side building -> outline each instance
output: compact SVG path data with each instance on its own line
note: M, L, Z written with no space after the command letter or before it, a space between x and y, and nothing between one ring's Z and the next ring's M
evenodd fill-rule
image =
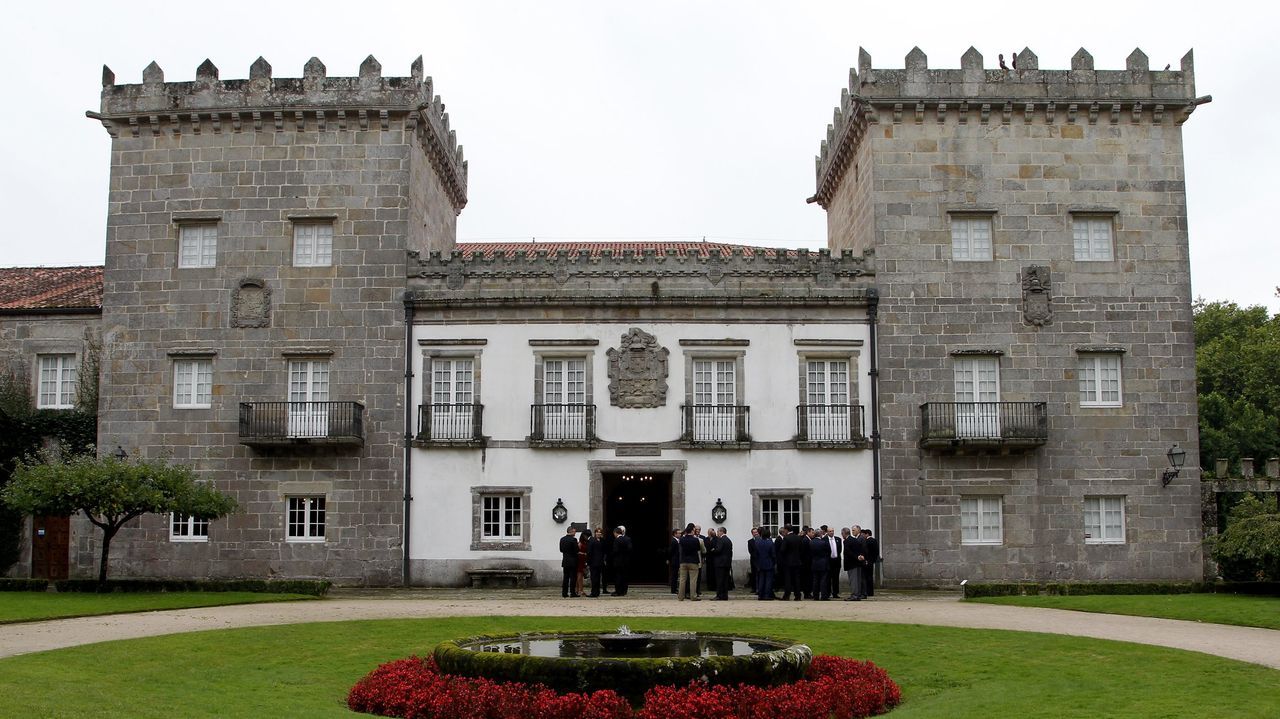
M313 57L299 78L275 79L266 60L255 61L246 80L223 80L208 60L197 69L195 82L167 83L155 62L145 69L141 85L119 85L104 67L101 112L91 113L112 137L102 325L103 351L99 444L134 456L165 457L194 466L200 476L236 498L242 511L210 524L185 517L145 517L114 540L111 571L117 576L189 576L326 577L348 584L398 583L402 564L404 293L407 253L452 247L458 213L466 203L466 168L441 103L417 59L408 77L383 77L378 62L369 56L356 77L328 77L324 65ZM91 567L97 538L84 532L73 549L73 565Z
M1202 571L1194 353L1181 125L1198 104L1190 52L1177 70L1151 71L1140 49L1130 55L1126 70L1097 70L1083 48L1071 60L1071 70L1042 70L1030 49L1016 55L1016 69L984 70L982 55L970 48L956 70L934 70L918 47L906 57L905 69L877 69L863 50L818 158L816 202L827 210L830 247L874 252L880 301L879 377L884 506L881 522L885 581L901 585L973 580L1080 580L1197 579ZM1162 470L1185 456L1181 476L1165 487Z

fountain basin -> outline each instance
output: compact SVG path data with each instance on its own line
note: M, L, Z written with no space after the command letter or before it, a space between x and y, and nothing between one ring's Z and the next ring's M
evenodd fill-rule
M454 675L543 684L559 692L590 692L602 689L612 689L636 704L650 687L662 685L682 686L696 680L706 680L709 684L771 686L802 680L813 656L807 645L773 638L709 633L675 632L651 632L647 647L620 650L604 648L595 633L544 633L498 636L478 636L440 643L433 652L439 670Z

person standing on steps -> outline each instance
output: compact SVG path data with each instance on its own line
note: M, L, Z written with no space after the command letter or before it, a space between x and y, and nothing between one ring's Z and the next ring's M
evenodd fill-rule
M695 532L696 528L694 524L689 523L678 541L679 557L679 579L677 595L678 602L687 599L694 601L699 600L695 593L701 552L701 543Z
M854 524L852 531L847 528L842 530L844 548L843 549L843 568L848 579L848 595L844 601L862 601L862 565L864 558L865 545L860 532L860 527Z
M573 590L577 574L578 554L579 545L576 536L576 530L571 526L566 529L566 534L560 539L559 548L562 555L562 597L567 598L571 596L575 597L579 595Z
M587 564L590 574L591 591L589 597L599 597L601 592L601 582L604 564L603 528L597 527L587 541Z
M810 566L811 600L830 600L830 589L827 575L829 564L829 546L824 532L817 534L811 530L809 539L810 547Z
M716 587L716 593L715 600L722 601L728 600L728 591L731 585L730 576L733 554L732 542L724 527L720 527L716 536L715 555L713 562Z
M632 541L626 534L626 527L620 524L614 531L613 561L615 590L615 596L626 596L628 589L628 571L633 546Z
M773 586L776 567L776 551L774 542L770 538L770 533L768 527L761 527L760 532L760 539L756 546L756 588L757 600L766 601L775 599Z
M874 572L876 564L879 560L879 542L872 535L872 530L864 527L861 532L864 539L865 549L864 554L866 562L863 568L863 593L865 599L874 596Z

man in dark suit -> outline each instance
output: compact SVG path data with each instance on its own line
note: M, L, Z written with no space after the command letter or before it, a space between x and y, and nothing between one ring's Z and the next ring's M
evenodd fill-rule
M825 536L825 532L821 535L815 534L809 540L810 547L811 599L816 600L830 600L830 590L827 575L829 564L829 545Z
M602 574L602 594L612 594L608 587L614 583L613 556L613 544L615 536L613 532L606 529L603 533L602 544L604 555L604 566Z
M728 591L730 587L730 575L733 556L733 549L732 542L724 527L720 527L716 538L715 553L713 561L716 591L715 600L724 601L728 599Z
M829 559L827 576L829 585L829 594L832 599L839 598L839 580L842 567L843 542L837 535L834 527L830 528L823 525L826 540L828 544L828 553Z
M849 585L847 601L860 601L862 597L862 566L864 559L865 546L858 526L854 525L852 533L848 528L842 530L844 548L843 549L843 567L848 578Z
M760 537L759 527L752 527L751 532L751 536L747 541L747 549L749 557L749 571L747 581L747 589L753 593L757 591L756 580L756 545Z
M713 563L716 552L716 547L718 542L718 538L713 528L708 528L707 533L704 538L704 545L706 549L706 559L704 569L705 583L709 593L717 591L716 575Z
M809 599L812 586L812 548L811 541L813 537L813 529L805 525L800 536L801 541L800 548L801 563L800 568L800 585L804 599Z
M755 589L758 600L774 600L773 585L776 566L776 551L774 542L770 538L768 527L761 527L760 532L760 537L756 547L756 584Z
M566 529L566 535L562 537L559 543L559 550L562 555L562 597L567 598L580 596L575 592L570 592L576 580L578 556L578 542L576 538L576 529L571 526Z
M879 559L879 549L878 540L872 536L872 530L864 527L861 532L864 539L866 563L863 569L862 577L863 581L863 593L868 599L874 595L874 568Z
M605 554L604 555L603 528L597 527L587 543L587 563L590 574L591 589L589 597L599 597L601 590L601 580L603 571Z
M784 601L791 599L793 592L795 601L800 601L804 591L801 584L801 572L803 560L802 550L807 545L794 526L790 526L785 529L786 533L782 538L780 563L784 576Z
M630 537L626 536L626 526L619 525L614 531L613 554L613 561L615 592L615 596L626 596L628 588L628 569L633 545Z
M667 553L668 557L670 588L670 592L675 595L678 592L680 556L680 548L679 541L681 534L680 529L672 529L671 538Z

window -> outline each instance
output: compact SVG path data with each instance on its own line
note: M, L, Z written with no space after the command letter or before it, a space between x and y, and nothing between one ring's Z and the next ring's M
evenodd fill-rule
M1000 439L999 377L997 356L957 358L954 363L956 432L958 437Z
M530 537L531 531L530 502L532 486L485 486L471 488L473 517L471 551L527 551L531 549Z
M217 224L193 224L180 226L180 233L178 263L179 268L193 268L214 267L216 263Z
M329 423L329 361L317 360L291 360L288 364L288 435L295 438L324 437L328 435Z
M692 437L694 441L732 441L737 439L736 359L730 358L720 359L696 359L693 363L693 416Z
M956 261L992 261L992 219L988 216L952 216L950 220L952 244L952 259Z
M1112 231L1112 219L1107 217L1073 216L1073 224L1074 256L1076 260L1085 261L1109 261L1113 259Z
M997 545L1002 543L1002 496L986 496L984 497L962 497L960 506L961 514L961 543L968 545Z
M586 374L586 358L548 358L543 359L542 433L541 438L549 440L587 439Z
M1094 496L1084 498L1085 530L1085 542L1090 544L1107 543L1125 543L1125 537L1125 498L1121 496Z
M760 511L759 526L769 528L771 534L776 536L778 529L783 526L803 526L802 511L802 498L798 496L792 497L778 496L776 497L765 497L760 500Z
M192 360L177 360L174 364L174 386L173 407L178 408L211 408L212 384L212 359L194 359Z
M482 497L481 540L487 542L520 542L523 538L523 518L524 512L523 497L519 495L487 495Z
M77 385L77 372L75 354L57 354L55 355L42 355L38 357L39 375L38 400L37 404L38 408L65 409L74 408Z
M1081 354L1078 359L1079 379L1079 395L1081 407L1122 407L1121 378L1121 356L1117 354Z
M805 388L805 405L803 409L803 426L806 441L850 441L852 437L854 411L850 402L849 359L810 359L805 362L806 383ZM859 435L862 427L858 427Z
M294 224L294 249L293 264L298 267L315 266L330 266L332 262L332 251L333 229L332 224L308 222Z
M170 541L177 542L204 542L208 540L209 528L209 520L194 518L186 514L170 513Z
M287 497L287 542L323 542L325 538L326 508L326 498L322 496L313 496L309 497Z
M434 358L430 360L431 374L430 438L438 440L471 440L475 435L474 358Z

